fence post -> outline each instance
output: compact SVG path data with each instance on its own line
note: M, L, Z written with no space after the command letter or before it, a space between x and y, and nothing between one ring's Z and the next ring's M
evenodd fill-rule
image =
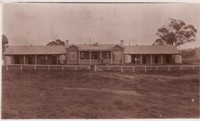
M48 70L50 70L50 66L48 64Z
M156 70L158 70L158 66L156 66Z
M36 70L36 65L34 65L34 69Z
M21 66L21 72L22 70L22 64Z
M94 67L95 65L94 70L96 73L96 64L95 63Z
M8 65L6 65L6 69L8 72Z
M133 73L135 70L133 65L132 69Z
M145 65L145 67L145 73L147 70Z
M88 68L90 71L90 64Z
M168 71L170 71L170 66L168 66Z
M62 72L63 70L63 64L62 66Z
M123 68L121 66L121 72L123 72Z
M194 64L192 68L193 68L194 71Z

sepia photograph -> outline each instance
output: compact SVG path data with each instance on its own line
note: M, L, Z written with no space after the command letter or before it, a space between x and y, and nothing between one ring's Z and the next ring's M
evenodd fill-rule
M159 3L149 2L143 3L129 2L38 2L2 2L2 69L1 118L4 119L153 119L181 119L185 118L200 119L200 15L200 3Z

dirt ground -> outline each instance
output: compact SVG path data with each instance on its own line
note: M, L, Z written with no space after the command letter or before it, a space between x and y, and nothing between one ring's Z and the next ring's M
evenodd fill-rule
M132 73L110 72L100 72L78 71L40 71L36 70L22 71L11 70L7 71L3 71L2 84L2 118L7 119L23 119L44 118L53 119L57 118L61 119L66 118L85 118L89 119L104 118L156 118L199 118L199 98L200 94L199 87L199 72L197 71L160 72L148 72Z

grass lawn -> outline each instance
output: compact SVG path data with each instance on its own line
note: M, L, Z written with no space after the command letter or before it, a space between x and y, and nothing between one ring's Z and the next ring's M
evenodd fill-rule
M29 70L25 71L13 70L3 71L2 88L2 118L18 118L60 118L58 119L67 118L199 118L199 71L158 72L142 72L138 73L104 72L74 71L47 71Z

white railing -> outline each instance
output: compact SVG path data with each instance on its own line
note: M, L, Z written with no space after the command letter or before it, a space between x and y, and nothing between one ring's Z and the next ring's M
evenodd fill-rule
M174 68L180 68L177 70L184 70L182 69L186 70L185 67L186 69L187 67L187 71L189 67L191 70L195 70L197 67L199 71L200 69L200 65L134 65L136 66L128 65L95 65L95 69L93 70L98 71L98 70L103 71L105 71L103 70L110 71L112 67L113 68L120 68L120 71L123 72L124 72L125 68L132 68L132 72L133 72L137 69L135 68L144 68L142 69L146 72L150 69L148 68L152 68L150 70L152 71L153 70L157 71L162 70L158 68L164 68L168 71L170 71ZM103 68L105 69L102 69ZM152 69L153 68L155 69Z
M165 69L163 70L169 71L174 70L172 69L176 68L176 70L200 70L200 65L95 65L93 66L92 70L90 65L39 65L21 64L10 64L8 65L4 65L7 71L11 68L15 66L19 69L22 70L26 70L26 67L32 67L31 69L37 70L41 70L41 66L42 67L45 67L42 70L54 70L56 66L58 68L55 70L61 70L63 71L69 69L69 68L75 70L79 70L81 68L88 70L100 71L111 71L115 69L113 68L120 68L116 70L121 70L119 71L124 72L127 68L131 69L128 71L136 72L134 71L138 71L138 68L143 71L145 71L145 72L154 70L155 71L159 71ZM30 71L30 68L29 69Z
M15 66L19 67L20 70L24 70L26 66L27 67L34 67L32 69L36 70L40 68L41 67L45 67L44 71L45 70L52 70L54 66L55 67L61 68L59 69L63 71L67 68L74 68L74 70L78 70L80 68L84 68L88 70L90 70L90 65L42 65L36 64L38 65L24 64L10 64L6 65L2 65L5 66L5 67L8 72L9 68L11 68Z

